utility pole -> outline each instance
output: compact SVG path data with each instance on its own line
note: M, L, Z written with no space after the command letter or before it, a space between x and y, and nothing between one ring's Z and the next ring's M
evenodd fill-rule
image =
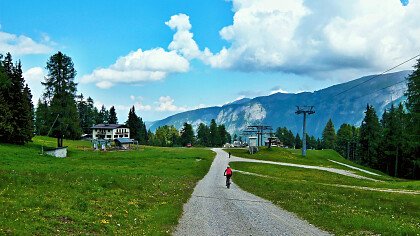
M310 115L315 113L314 106L295 106L297 107L297 111L295 113L299 115L299 114L303 114L303 136L302 141L303 139L302 148L302 156L306 156L306 116L307 114Z

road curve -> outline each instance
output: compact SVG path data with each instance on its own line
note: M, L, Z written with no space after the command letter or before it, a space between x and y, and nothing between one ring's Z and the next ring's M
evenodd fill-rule
M233 183L230 189L225 188L225 178L223 175L224 170L229 162L228 154L221 149L211 149L217 154L208 173L203 179L198 182L190 199L184 206L184 212L177 227L174 232L174 235L278 235L328 235L328 233L317 228L298 218L293 214L279 208L270 202L242 190Z

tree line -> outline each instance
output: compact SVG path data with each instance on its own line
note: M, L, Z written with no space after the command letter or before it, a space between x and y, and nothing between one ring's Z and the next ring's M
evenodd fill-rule
M184 146L191 145L209 147L219 147L226 143L231 143L231 135L227 131L224 125L217 125L214 119L212 119L209 126L203 123L200 123L197 129L197 134L195 134L194 130L191 124L185 122L179 132L173 125L167 125L156 128L155 134L148 130L149 145L158 146L165 146L169 147L178 146Z
M382 171L392 176L405 178L420 179L420 79L420 58L414 67L414 71L407 77L407 91L405 95L407 99L405 106L401 103L397 105L392 104L391 107L385 110L380 119L379 118L373 106L368 104L365 111L365 116L360 127L344 123L339 128L337 132L331 119L327 122L322 134L322 139L315 142L313 137L307 138L309 149L316 143L316 149L333 149L340 153L343 157L365 166ZM297 135L293 140L293 133L285 128L278 128L277 134L281 141L286 145L295 146L299 148Z
M0 142L6 143L23 144L32 140L33 135L33 107L31 91L25 81L22 70L22 66L20 61L13 63L12 56L9 52L4 58L0 53L0 132Z

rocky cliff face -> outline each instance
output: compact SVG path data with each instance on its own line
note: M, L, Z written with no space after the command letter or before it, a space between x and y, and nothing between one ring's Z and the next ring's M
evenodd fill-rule
M165 125L175 125L179 130L185 122L191 123L195 129L201 122L208 125L213 118L219 124L224 124L231 134L235 133L239 134L249 125L261 124L273 126L274 129L285 126L295 132L301 132L302 126L302 116L295 115L296 105L311 105L315 106L316 113L308 117L307 130L310 135L321 136L324 127L330 117L333 121L337 131L341 123L347 123L359 126L364 116L364 111L368 103L374 106L380 118L385 108L389 107L392 102L397 103L404 100L404 94L406 87L406 82L397 83L407 78L410 71L399 72L381 75L369 81L375 75L363 77L346 83L336 85L314 92L305 92L297 94L293 94L277 93L269 96L257 97L253 99L243 99L239 102L235 102L219 107L212 107L199 109L185 112L174 115L162 120L154 122L150 128L153 132L157 127ZM359 86L344 93L337 96L337 94L365 81L367 81Z

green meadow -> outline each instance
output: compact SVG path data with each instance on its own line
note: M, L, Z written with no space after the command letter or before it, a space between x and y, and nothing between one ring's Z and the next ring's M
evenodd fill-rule
M122 151L92 151L88 141L64 141L64 145L69 147L69 158L57 158L40 154L42 145L51 147L55 145L55 139L43 137L35 137L32 143L23 146L0 144L0 234L12 235L33 234L88 234L149 235L168 235L173 231L182 213L183 204L188 200L196 184L207 173L215 154L207 149L165 148L141 146L138 150Z
M263 148L258 154L248 155L244 149L229 150L233 155L242 157L300 164L306 164L332 167L349 170L358 174L381 180L377 182L349 177L329 172L268 164L231 162L231 166L236 170L244 171L248 173L234 173L233 181L243 189L271 201L282 208L294 213L314 225L337 235L420 235L420 195L409 192L420 193L420 181L409 181L385 176L377 177L330 162L329 159L359 167L346 160L332 150L314 151L308 151L307 158L299 155L299 150L293 150L276 148L268 149ZM388 189L405 192L401 193L382 192ZM258 174L259 176L249 174L249 173ZM369 189L361 189L365 186ZM363 168L371 171L369 168Z

